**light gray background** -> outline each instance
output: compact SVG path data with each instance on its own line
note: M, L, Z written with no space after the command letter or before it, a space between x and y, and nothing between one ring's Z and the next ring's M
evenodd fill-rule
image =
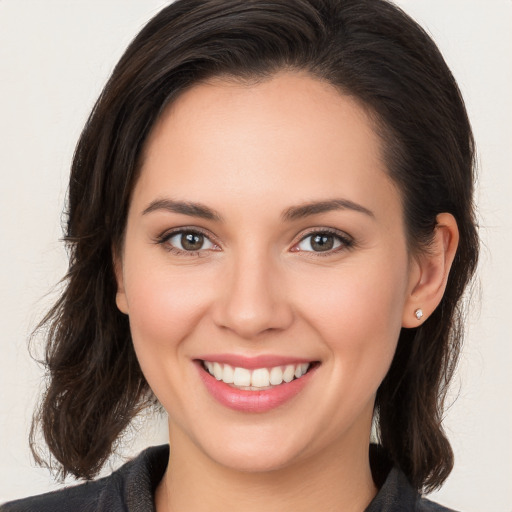
M29 455L27 439L30 419L40 387L41 371L27 354L27 336L55 297L54 286L67 269L64 249L58 241L69 166L75 144L86 117L114 65L131 39L147 20L168 2L159 0L0 0L0 351L0 502L56 488L47 471L35 467ZM456 467L442 490L432 498L467 512L512 510L512 370L512 337L510 333L512 298L512 149L512 2L508 0L399 0L399 4L434 36L463 91L478 143L480 176L477 200L483 241L478 289L472 296L473 309L467 322L469 333L451 395L456 400L447 412L446 426L456 454ZM126 439L122 453L127 457L147 445L166 441L165 420L143 418Z

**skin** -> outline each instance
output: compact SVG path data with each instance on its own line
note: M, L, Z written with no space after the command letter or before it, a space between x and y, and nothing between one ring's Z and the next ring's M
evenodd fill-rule
M283 72L255 85L220 79L200 84L183 93L162 115L147 143L141 174L133 192L122 253L115 257L118 284L117 305L129 317L135 349L148 383L168 413L171 454L168 469L156 493L156 510L335 511L362 511L376 494L368 462L368 445L376 391L391 364L401 327L416 327L440 302L458 239L456 223L449 214L440 214L431 252L411 257L407 246L399 191L388 177L381 155L380 141L365 112L356 101L304 73ZM208 395L193 360L206 353L230 353L249 356L268 354L299 357L321 363L301 393L280 407L264 413L245 413L228 409ZM345 207L285 220L282 214L292 207L343 198L369 211ZM162 235L178 228L196 229L208 236L199 253L176 253L181 237L162 239ZM149 206L159 199L199 203L218 213L222 219L202 217ZM335 249L322 252L312 250L310 230L321 231L334 230L351 243L335 238ZM418 321L413 312L421 306L425 316Z

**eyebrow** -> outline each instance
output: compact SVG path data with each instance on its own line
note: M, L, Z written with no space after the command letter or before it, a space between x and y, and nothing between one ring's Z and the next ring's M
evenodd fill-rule
M375 218L373 212L359 204L346 199L333 199L333 200L310 202L300 205L290 207L284 210L280 217L285 221L292 221L308 217L314 215L331 211L342 210L350 210L365 214L370 217ZM151 202L147 208L143 211L143 215L160 210L165 210L171 212L219 222L223 222L222 216L216 211L200 203L180 201L169 199L158 199Z
M160 210L165 210L167 211L219 222L222 222L222 216L217 212L206 206L199 203L179 201L168 199L159 199L151 202L149 206L144 210L142 214L145 215L152 212Z
M365 214L372 218L376 217L373 212L359 204L346 199L334 199L332 200L316 202L311 202L301 205L289 207L283 212L282 217L284 221L291 221L301 219L309 216L332 211L341 210L350 210Z

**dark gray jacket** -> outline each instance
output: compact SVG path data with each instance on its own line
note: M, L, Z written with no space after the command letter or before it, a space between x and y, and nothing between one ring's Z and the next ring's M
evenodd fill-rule
M0 506L0 512L154 512L153 494L164 473L168 462L169 452L168 444L147 449L134 459L127 463L107 477L41 495L10 502ZM398 468L386 469L386 463L375 463L375 454L371 458L376 483L383 482L377 495L364 512L453 512L420 496L410 485L405 476Z

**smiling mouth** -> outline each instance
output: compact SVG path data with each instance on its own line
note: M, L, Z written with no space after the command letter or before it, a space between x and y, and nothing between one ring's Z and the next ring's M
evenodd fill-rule
M289 383L302 377L318 363L313 362L307 363L290 364L282 366L276 366L268 368L263 368L249 369L241 367L235 367L228 364L202 360L202 368L216 379L225 383L236 389L248 391L260 391L274 388L283 384Z

